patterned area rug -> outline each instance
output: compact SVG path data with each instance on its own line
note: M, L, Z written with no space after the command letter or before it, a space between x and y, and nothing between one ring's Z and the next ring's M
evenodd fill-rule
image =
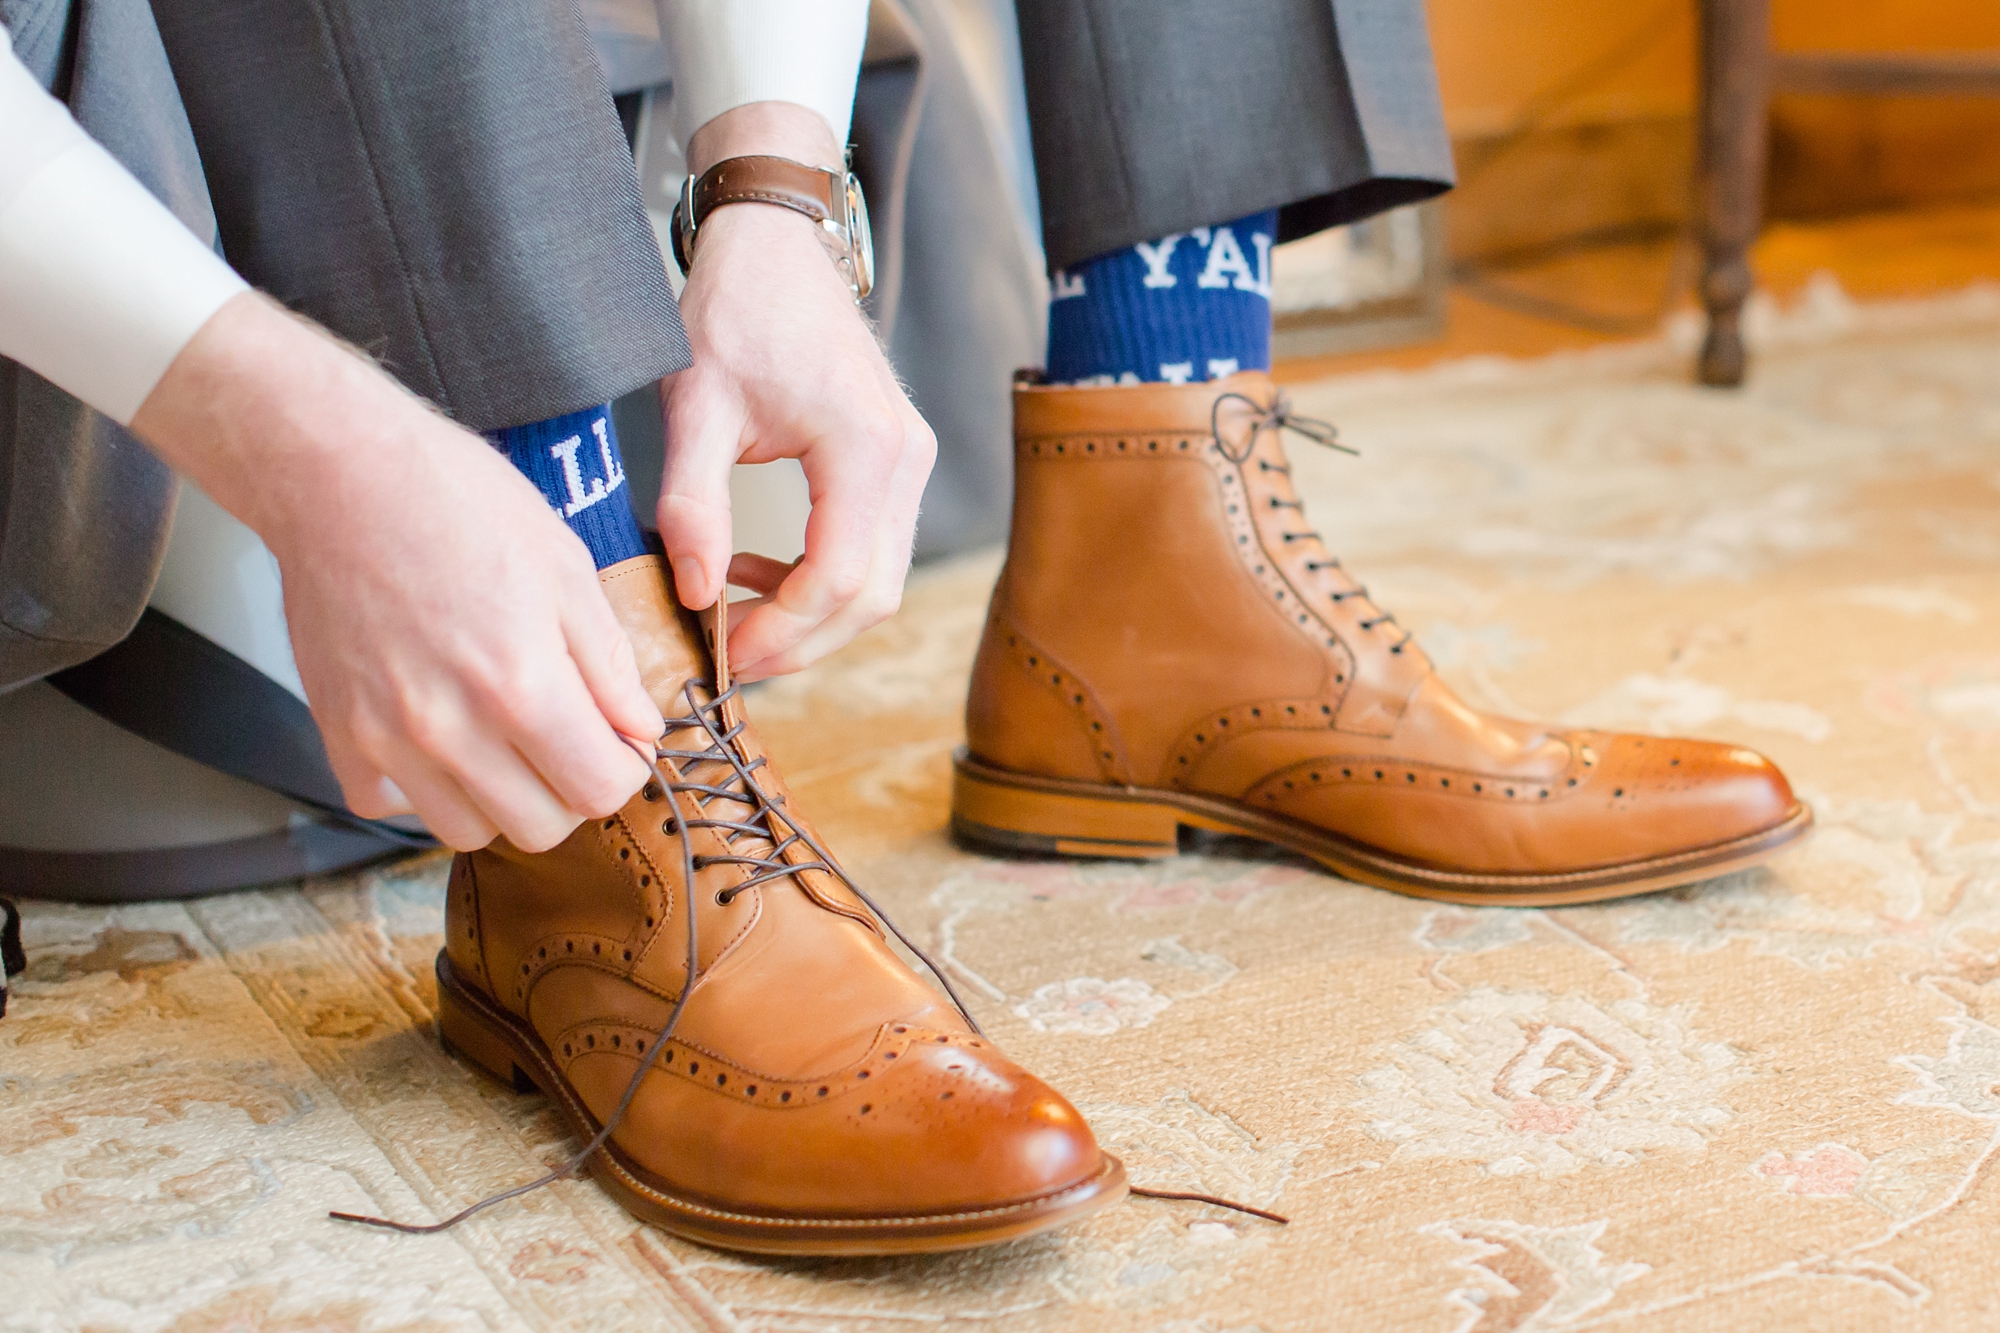
M767 1262L705 1252L631 1222L587 1183L564 1184L441 1238L398 1238L326 1222L328 1207L421 1218L525 1179L569 1150L545 1103L484 1082L442 1054L429 1030L444 865L437 857L283 890L116 911L28 904L29 967L0 1030L0 1328L246 1330L638 1329L1212 1333L1293 1330L1989 1329L2000 1313L2000 545L2000 292L1859 309L1822 287L1791 313L1762 316L1756 382L1742 394L1686 386L1686 329L1657 342L1528 364L1476 362L1301 388L1298 408L1339 422L1362 459L1292 445L1318 524L1475 702L1578 722L1725 737L1772 753L1820 812L1818 833L1767 869L1624 904L1554 910L1460 910L1364 890L1248 845L1221 843L1150 865L987 860L954 850L942 833L962 688L997 556L924 571L900 618L814 672L761 689L752 704L795 788L854 871L955 967L997 1038L1074 1097L1142 1183L1222 1193L1291 1214L1288 1228L1198 1205L1133 1201L1066 1232L966 1256L877 1262Z

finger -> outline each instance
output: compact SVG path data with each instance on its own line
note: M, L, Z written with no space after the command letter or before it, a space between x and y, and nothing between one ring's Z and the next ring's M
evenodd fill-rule
M402 789L375 764L363 756L343 732L322 727L322 735L330 767L341 789L344 805L352 813L366 819L380 819L415 813L415 809Z
M406 749L390 762L396 778L385 780L407 796L409 804L435 838L457 851L470 852L489 846L503 830L485 815L461 785L415 749Z
M391 819L397 815L416 815L416 808L388 775L343 745L337 745L333 737L326 737L326 762L334 774L334 781L340 784L340 801L348 808L348 812L366 819Z
M885 491L895 472L902 442L871 430L857 440L817 444L800 455L810 486L812 509L807 525L805 554L764 605L755 610L731 642L732 657L740 650L750 655L745 667L790 648L866 590L874 561Z
M706 609L721 595L733 545L729 487L730 472L740 452L746 419L741 403L715 387L694 368L668 379L666 454L657 516L662 541L681 602L691 609Z
M763 607L742 619L730 647L739 661L738 674L747 681L794 671L849 642L858 633L892 614L899 604L910 561L919 506L935 452L929 430L913 412L909 442L896 460L890 476L877 490L883 501L872 527L869 566L861 592L819 622L800 627L795 619L782 620L768 612L783 609L790 583L804 573L801 566Z
M614 732L646 741L656 740L665 730L661 712L645 688L630 639L604 597L601 586L594 580L571 587L563 599L563 630L568 650L582 681L601 716Z
M449 784L469 800L480 816L523 851L543 851L561 841L584 817L566 804L511 742L520 725L509 709L541 697L533 676L516 677L530 682L530 687L505 690L490 686L484 697L453 694L428 700L402 718L400 725L389 733L375 762L401 785L428 820L427 799L450 807ZM577 697L585 695L565 656L559 659ZM607 730L594 708L585 703L583 711L600 728Z
M529 765L564 816L601 818L617 811L645 781L649 770L619 733L650 742L664 732L664 725L648 699L644 708L650 719L625 730L608 721L568 659L557 659L550 670L529 685L510 687L505 697L486 700L492 724L484 730L498 744L507 744ZM545 817L548 812L537 807L523 807L524 817Z
M531 853L546 851L564 840L585 817L557 797L528 759L511 746L481 740L469 740L453 763L443 771L461 788L485 818L518 849Z
M408 797L394 781L384 776L378 779L375 790L379 794L379 798L371 802L371 811L362 817L376 820L417 813ZM350 806L354 813L362 813Z

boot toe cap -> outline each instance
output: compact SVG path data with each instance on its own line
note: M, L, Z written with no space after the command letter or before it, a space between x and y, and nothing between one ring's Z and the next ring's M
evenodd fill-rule
M1618 735L1600 739L1595 747L1603 751L1597 783L1619 820L1649 852L1660 854L1727 843L1775 829L1794 816L1800 804L1783 772L1766 756L1744 747L1690 739Z
M984 1039L953 1035L944 1042L934 1037L912 1043L894 1072L876 1088L871 1109L849 1108L845 1117L859 1177L849 1183L849 1204L873 1197L875 1205L918 1214L998 1207L1043 1198L1083 1185L1103 1170L1104 1156L1083 1116L1054 1089L1007 1058Z
M894 1043L877 1047L861 1066L825 1078L784 1085L743 1072L718 1086L705 1066L699 1083L656 1074L634 1105L617 1137L625 1151L673 1192L729 1211L801 1218L941 1217L1033 1205L1104 1179L1108 1162L1081 1114L1055 1090L1008 1059L983 1037L906 1027ZM589 1081L601 1102L623 1081L608 1068Z

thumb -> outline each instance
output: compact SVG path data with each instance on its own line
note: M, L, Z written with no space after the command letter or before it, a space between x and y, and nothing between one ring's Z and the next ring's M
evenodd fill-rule
M662 541L680 600L691 609L705 609L722 595L733 546L729 477L740 452L747 417L740 403L713 388L691 369L669 380L666 411L666 454L657 517Z

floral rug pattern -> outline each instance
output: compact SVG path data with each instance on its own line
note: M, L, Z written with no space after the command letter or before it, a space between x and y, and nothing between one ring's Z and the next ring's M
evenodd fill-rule
M1527 911L1436 906L1357 887L1255 846L1210 841L1154 864L982 859L943 836L961 693L997 556L922 571L899 618L831 662L755 692L750 705L794 787L850 867L953 971L1000 1042L1071 1095L1141 1183L1222 1194L1291 1215L1289 1227L1203 1206L1135 1200L1067 1231L967 1255L889 1261L769 1262L704 1251L632 1222L586 1183L566 1183L439 1238L394 1237L325 1221L329 1207L421 1218L530 1177L568 1149L549 1107L477 1077L440 1052L430 1029L444 862L435 856L281 890L119 910L24 903L28 959L0 1033L0 1329L175 1333L547 1329L885 1333L937 1328L1099 1333L1277 1333L1281 1330L1989 1329L2000 1316L2000 992L2000 292L1858 308L1824 285L1789 312L1759 311L1755 380L1740 394L1690 388L1685 327L1654 342L1531 363L1480 361L1296 387L1298 410L1337 421L1359 460L1296 444L1297 473L1318 525L1475 703L1575 722L1723 737L1773 754L1819 812L1816 834L1766 868L1623 904Z

